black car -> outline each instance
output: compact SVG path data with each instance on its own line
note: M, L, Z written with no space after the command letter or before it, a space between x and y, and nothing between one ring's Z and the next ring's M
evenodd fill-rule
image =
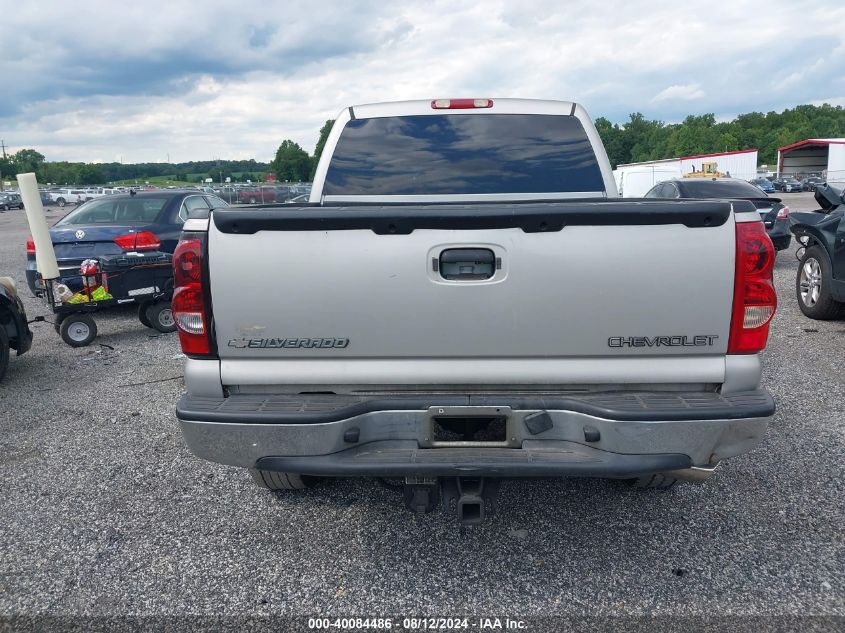
M801 312L811 318L821 320L845 318L845 250L842 246L845 242L845 193L826 184L816 189L815 198L821 208L819 212L798 213L791 217L792 231L803 248L799 250L799 264L796 276L796 295Z
M782 250L788 247L791 241L789 218L789 208L778 199L769 197L756 186L743 180L733 179L681 179L667 180L658 184L645 194L645 198L663 198L686 199L691 198L738 199L749 200L754 204L758 211L768 234L777 250Z
M781 177L773 180L772 183L776 190L789 193L790 192L798 192L802 190L802 185L798 180L793 177Z
M825 184L824 178L813 176L805 178L801 181L803 191L815 191L817 187Z
M9 362L11 350L15 350L17 355L21 355L27 352L31 347L33 335L28 326L27 319L23 305L18 295L14 282L9 277L0 277L0 380L5 375Z
M193 210L226 207L230 206L219 197L195 190L182 191L158 190L146 192L125 194L113 194L97 198L84 203L59 220L50 230L60 273L60 281L76 292L80 287L79 268L84 260L106 255L117 255L127 251L142 251L157 250L172 254L175 248L188 213ZM34 243L31 238L26 243L27 255L26 274L29 287L35 295L40 289L36 288L36 264Z

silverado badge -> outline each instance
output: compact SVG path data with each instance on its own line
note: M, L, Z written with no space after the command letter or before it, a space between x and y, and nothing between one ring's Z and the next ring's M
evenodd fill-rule
M240 348L263 349L276 349L311 348L326 349L331 348L335 349L348 347L349 339L342 338L235 338L228 341L228 347Z

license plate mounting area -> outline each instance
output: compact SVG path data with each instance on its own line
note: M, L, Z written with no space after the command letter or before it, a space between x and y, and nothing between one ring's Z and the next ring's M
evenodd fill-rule
M426 448L486 447L509 448L519 448L517 441L517 434L513 433L514 418L513 411L507 406L493 407L451 406L439 407L429 407L427 417L422 426L419 441L421 447Z

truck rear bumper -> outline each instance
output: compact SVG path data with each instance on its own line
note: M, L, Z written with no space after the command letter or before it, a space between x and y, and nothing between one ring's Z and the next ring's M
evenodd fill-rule
M242 467L331 476L442 476L471 474L489 476L585 476L616 477L715 464L722 460L748 451L762 441L775 404L765 390L723 395L711 393L622 392L551 397L540 395L395 395L385 396L303 395L290 396L234 395L224 398L181 397L176 411L187 445L199 458ZM441 421L489 420L496 429L492 436L476 441L453 440L441 427Z

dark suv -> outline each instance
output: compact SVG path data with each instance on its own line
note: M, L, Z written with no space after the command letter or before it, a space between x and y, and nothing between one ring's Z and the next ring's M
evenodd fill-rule
M792 224L791 231L802 245L796 279L796 294L800 310L810 318L824 320L845 317L845 220L845 193L827 185L817 187L815 197L821 208L818 212L798 213L791 218Z
M805 177L801 182L803 191L815 191L817 187L826 184L823 178L816 176Z
M19 209L23 209L23 203L19 194L7 192L0 192L0 210Z

